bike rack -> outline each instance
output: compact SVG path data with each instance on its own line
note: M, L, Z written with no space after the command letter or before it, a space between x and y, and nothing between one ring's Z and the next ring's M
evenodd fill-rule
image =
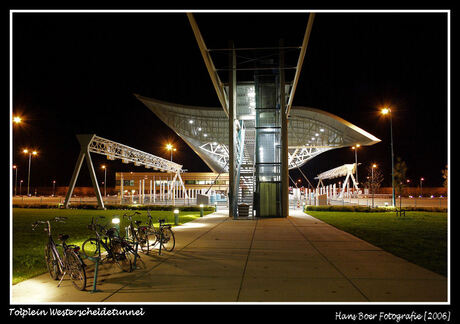
M90 293L101 292L103 291L96 288L97 283L98 271L99 263L101 259L101 257L100 244L98 240L97 250L99 255L96 257L86 257L90 260L95 262L95 268L94 273L93 286L91 291L90 292Z

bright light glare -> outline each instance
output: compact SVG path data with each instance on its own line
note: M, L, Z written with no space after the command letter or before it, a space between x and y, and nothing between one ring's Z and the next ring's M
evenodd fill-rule
M383 108L381 111L382 114L385 115L389 113L390 111L390 109L388 108Z
M120 223L120 219L118 218L113 218L112 221L113 224L119 224Z
M13 118L13 122L17 124L21 123L22 119L20 117L16 116Z

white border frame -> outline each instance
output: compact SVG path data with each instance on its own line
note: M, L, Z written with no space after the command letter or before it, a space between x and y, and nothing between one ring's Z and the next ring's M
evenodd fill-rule
M448 168L451 169L450 158L450 125L451 117L450 113L451 107L451 58L450 54L451 48L451 10L446 9L438 10L323 10L314 9L310 10L197 10L193 9L167 10L60 10L62 9L54 10L29 10L11 9L9 17L10 34L9 44L10 48L9 57L10 66L9 75L10 86L9 93L9 104L10 120L12 120L13 104L13 71L13 14L18 13L184 13L188 12L199 13L308 13L312 12L319 13L447 13L447 73L448 77L447 81L448 145ZM311 305L451 305L451 284L450 259L451 251L450 218L451 172L449 169L448 174L448 257L447 291L448 293L447 302L146 302L142 303L134 302L117 303L109 302L104 302L104 305L160 305L164 304L185 305L216 305L226 305L230 304L237 305ZM10 305L24 304L23 303L12 303L12 258L13 254L12 225L12 197L13 189L9 184L10 218L10 271L9 275L10 293ZM25 304L26 305L100 305L100 302L63 302L35 303ZM12 149L9 153L10 168L9 173L10 185L13 180L12 157ZM10 148L12 148L12 144L13 135L12 130L12 123L10 123Z

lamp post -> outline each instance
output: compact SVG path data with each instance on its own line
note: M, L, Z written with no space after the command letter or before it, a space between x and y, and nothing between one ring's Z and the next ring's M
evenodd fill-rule
M374 175L374 168L378 167L377 166L376 164L373 164L371 170L371 179L372 195L372 208L374 208L374 190L375 192L374 178L373 173Z
M55 194L55 187L56 181L54 180L52 181L53 187L53 193L52 195L54 198Z
M394 172L394 158L393 141L392 122L392 113L390 108L383 108L381 111L382 114L385 115L389 114L390 118L390 127L391 147L391 152L392 172L392 202L394 208L396 206L395 199L395 191Z
M105 165L102 165L102 169L104 169L104 194L105 198L107 196L106 191L106 171L107 169Z
M351 148L354 150L355 154L355 158L356 170L355 168L356 181L357 185L359 184L358 179L358 168L357 155L357 151L360 146L360 144L357 144Z
M30 152L28 149L24 149L23 152L24 153L29 155L28 175L27 195L28 196L29 196L30 180L31 161L31 159L32 155L36 155L39 154L35 151Z
M18 195L17 194L17 166L15 165L13 165L13 169L15 170L15 181L14 192L14 196Z
M23 180L20 180L20 195L22 195L22 186Z
M173 150L174 151L176 151L176 148L173 147L172 144L167 144L166 147L166 149L170 151L170 159L172 163Z
M424 180L423 176L421 179L420 177L420 195L422 198L423 195L422 184Z
M173 214L174 212L174 224L177 225L178 225L179 221L179 209L174 209Z

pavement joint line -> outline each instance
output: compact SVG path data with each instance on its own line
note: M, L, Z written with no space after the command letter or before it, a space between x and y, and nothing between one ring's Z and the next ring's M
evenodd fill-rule
M138 274L132 281L122 286L101 300L101 302L103 302L134 282L138 280L152 271L160 265L165 262L176 254L176 253L181 251L194 242L212 230L216 227L229 220L227 218L213 226L208 230L203 233L184 246L179 250L176 250L171 254L156 264L151 268Z
M256 223L254 227L253 234L252 233L251 243L249 247L248 252L245 263L241 279L240 286L238 290L237 299L236 297L236 302L238 302L240 298L240 295L242 288L244 280L249 257L253 243L258 223L258 218L255 219Z
M354 284L350 278L349 278L323 254L315 245L315 244L306 237L305 234L300 231L291 220L288 216L287 219L305 239L306 241L312 245L312 246L324 259L327 262L341 274L367 301L370 301L370 299ZM313 216L306 214L307 215L314 218Z

